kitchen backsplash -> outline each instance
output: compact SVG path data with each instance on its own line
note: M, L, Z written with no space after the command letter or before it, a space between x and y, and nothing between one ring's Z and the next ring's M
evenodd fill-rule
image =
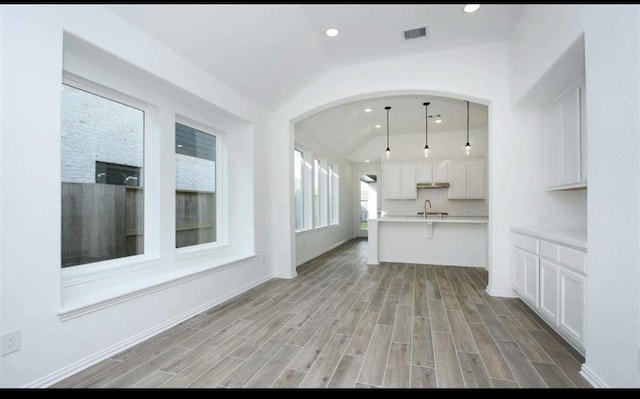
M452 216L488 216L488 204L487 200L448 200L448 188L432 188L428 189L418 189L418 200L383 200L382 210L386 216L416 216L418 212L423 212L425 200L430 200L432 207L427 206L427 212L446 212Z

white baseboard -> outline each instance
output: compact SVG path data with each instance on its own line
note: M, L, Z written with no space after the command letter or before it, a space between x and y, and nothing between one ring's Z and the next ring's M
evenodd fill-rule
M580 374L595 388L611 388L599 377L584 363L581 368Z
M285 273L283 274L274 274L273 276L274 278L291 279L297 277L297 273L291 273L287 274Z
M512 290L495 290L488 288L487 286L486 291L490 296L501 297L513 298L517 298L519 296Z
M344 240L342 240L331 246L327 248L325 248L315 252L315 253L300 260L296 262L296 267L297 267L315 258L324 254L353 239L355 237L351 237Z
M45 388L85 369L118 353L124 350L150 338L198 314L238 295L273 278L272 274L260 278L250 283L238 288L198 306L152 328L138 334L101 351L30 383L24 386L24 388Z

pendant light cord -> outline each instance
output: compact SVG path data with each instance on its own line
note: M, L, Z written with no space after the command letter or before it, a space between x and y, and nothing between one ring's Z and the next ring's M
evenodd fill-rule
M469 145L469 101L467 101L467 145Z
M387 112L387 150L389 150L389 110L392 108L389 106L385 107L385 108Z
M425 106L425 148L428 148L428 106L431 104L428 102L426 102L422 104Z

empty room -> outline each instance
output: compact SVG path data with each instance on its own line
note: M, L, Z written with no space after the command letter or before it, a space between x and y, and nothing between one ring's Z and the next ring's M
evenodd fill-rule
M449 4L188 4L0 5L0 388L492 388L640 388L640 10L639 5Z

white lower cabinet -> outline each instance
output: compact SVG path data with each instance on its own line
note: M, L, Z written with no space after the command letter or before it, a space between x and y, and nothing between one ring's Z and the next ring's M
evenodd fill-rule
M587 276L586 251L547 241L541 238L512 233L512 264L513 288L520 298L535 311L560 334L580 352L584 355L586 302L586 282Z
M539 286L538 279L538 259L536 255L533 255L517 248L513 248L514 282L514 290L516 285L518 286L517 292L521 295L522 299L528 302L532 305L536 307L538 306L539 293L538 286Z
M558 320L559 272L559 267L551 262L541 259L540 262L540 304L539 311L551 321L558 324Z
M586 277L563 268L559 268L559 326L562 331L571 337L576 341L582 344L584 340L585 305L586 283Z

